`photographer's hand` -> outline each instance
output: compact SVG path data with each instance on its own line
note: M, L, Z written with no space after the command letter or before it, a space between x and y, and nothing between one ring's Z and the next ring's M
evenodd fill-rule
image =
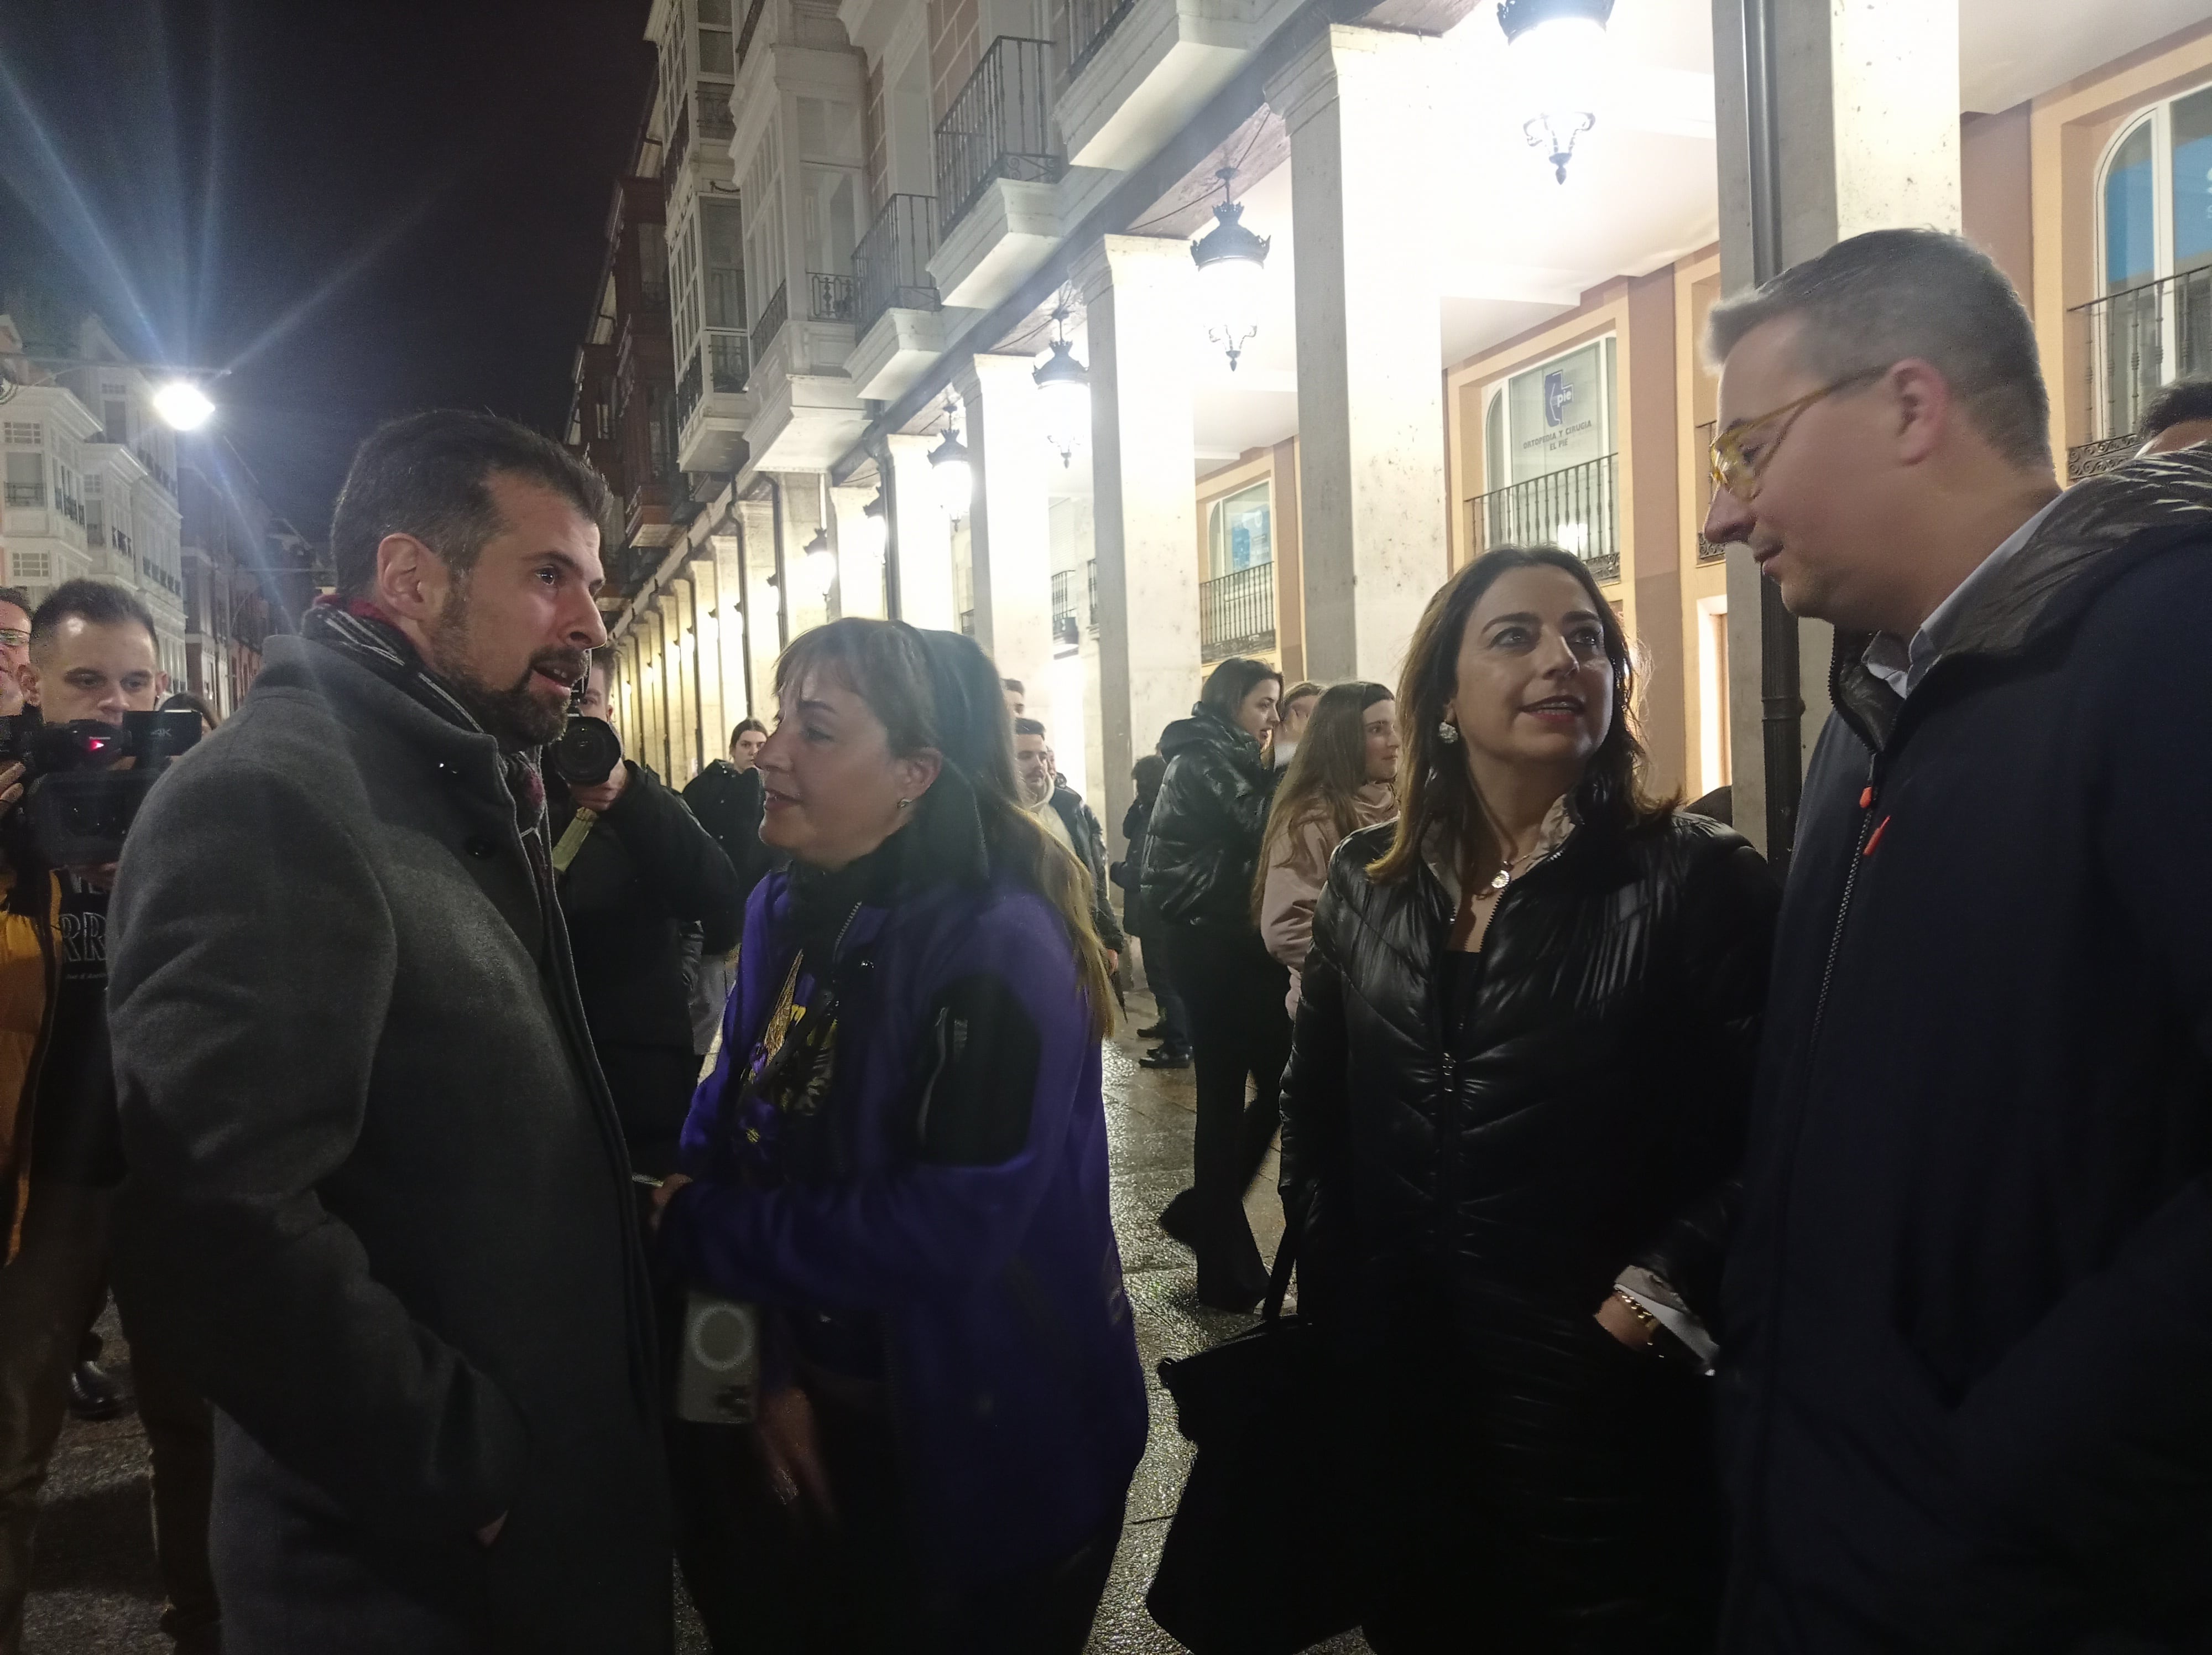
M626 788L629 780L629 766L627 761L617 761L605 782L592 786L569 785L570 797L578 806L603 815L611 809Z
M3 813L21 800L24 790L25 767L20 763L12 763L0 768L0 813Z

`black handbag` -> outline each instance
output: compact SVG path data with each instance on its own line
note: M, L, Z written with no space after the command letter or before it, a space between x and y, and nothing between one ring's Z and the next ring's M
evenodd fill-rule
M1198 1449L1145 1602L1154 1621L1197 1655L1291 1655L1358 1626L1364 1609L1355 1530L1357 1495L1337 1433L1346 1411L1320 1329L1303 1317L1281 1314L1299 1240L1295 1221L1278 1250L1260 1325L1201 1353L1159 1363L1160 1379L1176 1403L1178 1428Z

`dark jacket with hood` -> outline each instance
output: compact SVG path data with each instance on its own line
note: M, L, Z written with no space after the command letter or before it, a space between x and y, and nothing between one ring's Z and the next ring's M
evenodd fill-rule
M1838 638L1832 717L1814 756L1781 926L1741 1222L1728 1275L1728 1468L1737 1522L1728 1650L1779 1653L2198 1649L2212 1617L2212 888L2201 839L2212 805L2205 709L2212 683L2212 454L2191 453L2131 464L2073 488L1965 608L1927 676L1902 703L1860 661L1866 639Z
M581 1001L595 1043L663 1046L690 1051L692 1039L683 931L686 924L700 927L705 952L721 955L738 943L745 894L727 856L687 807L651 770L625 759L629 779L611 809L599 818L556 884L574 955ZM567 789L556 776L549 781L549 837L556 845L575 816Z
M682 796L697 820L720 847L738 875L741 903L776 859L759 837L765 799L764 780L757 766L740 771L726 759L715 759L702 769L683 790Z
M1168 725L1158 747L1168 765L1152 810L1143 866L1143 897L1148 913L1170 925L1252 932L1251 890L1278 773L1267 770L1256 739L1200 702L1190 718Z

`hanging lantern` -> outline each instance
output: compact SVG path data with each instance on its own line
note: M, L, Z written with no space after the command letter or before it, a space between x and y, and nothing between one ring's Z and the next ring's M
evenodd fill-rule
M1050 359L1033 371L1033 379L1039 389L1042 427L1047 441L1061 457L1064 467L1072 465L1072 453L1088 433L1090 416L1090 381L1087 369L1073 357L1064 331L1068 310L1064 304L1054 310L1053 318L1060 326L1060 336L1052 343Z
M939 443L927 457L938 488L940 505L949 516L957 519L966 515L972 507L974 490L973 472L968 448L957 437L953 424L956 409L949 395L945 408L946 425Z
M1509 77L1515 94L1531 112L1522 126L1529 143L1546 154L1562 185L1578 137L1594 127L1607 40L1606 28L1615 0L1499 0L1497 16L1509 43Z
M1193 244L1191 253L1198 271L1197 288L1201 316L1207 321L1209 340L1224 348L1231 371L1235 371L1246 344L1257 332L1261 279L1271 240L1253 232L1241 222L1243 207L1228 198L1236 167L1224 167L1217 173L1224 190L1224 203L1214 210L1217 225Z

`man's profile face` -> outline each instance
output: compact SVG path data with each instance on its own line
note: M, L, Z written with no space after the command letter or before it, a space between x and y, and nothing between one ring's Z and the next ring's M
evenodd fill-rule
M487 485L503 520L465 576L457 581L441 567L443 580L428 651L430 666L447 681L489 732L510 746L541 745L557 737L567 718L572 687L586 675L590 652L608 641L594 596L604 583L599 528L564 496L547 486L508 475L493 474Z
M1041 803L1052 794L1054 769L1051 751L1044 736L1018 734L1015 739L1015 753L1018 777L1025 800L1032 806Z
M154 639L146 628L134 620L101 625L72 615L63 619L50 637L44 639L20 674L23 695L49 724L89 719L120 727L125 711L154 711L160 694L158 660Z
M1002 686L1003 694L1010 717L1018 718L1025 715L1025 708L1023 692L1010 686Z
M1705 529L1714 544L1747 543L1763 575L1777 581L1792 613L1824 618L1854 630L1876 630L1889 624L1892 598L1879 563L1881 536L1869 529L1887 502L1896 468L1890 445L1884 442L1880 386L1863 385L1839 391L1778 421L1764 417L1822 389L1826 382L1804 363L1797 344L1800 320L1786 315L1752 329L1729 353L1722 370L1717 417L1720 431L1741 430L1743 451L1758 474L1752 500L1741 500L1727 490L1717 490Z
M2179 421L2157 433L2139 448L2137 458L2172 453L2212 441L2212 418ZM9 612L4 607L0 607L0 617Z

